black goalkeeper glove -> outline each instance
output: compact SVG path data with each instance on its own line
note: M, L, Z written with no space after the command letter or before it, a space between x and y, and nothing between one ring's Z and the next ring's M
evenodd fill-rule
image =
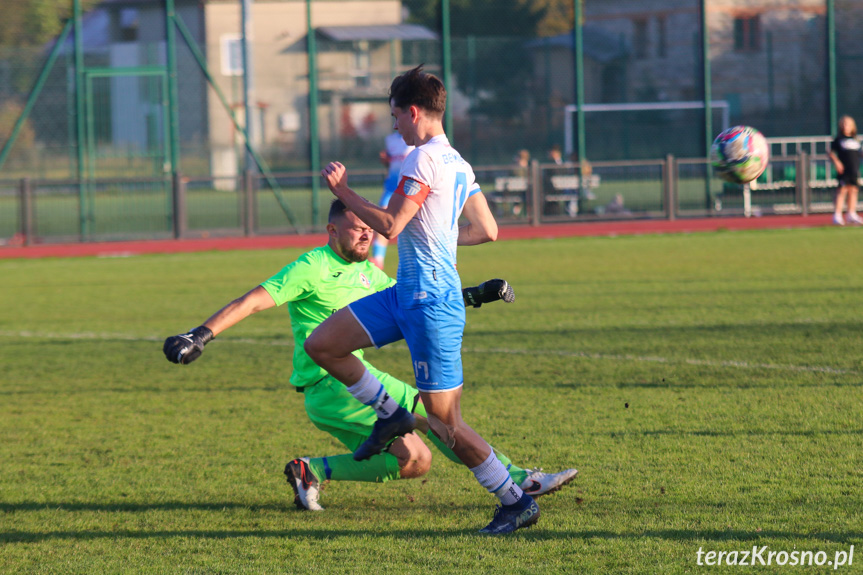
M480 307L484 303L488 303L502 299L505 303L512 303L515 299L515 294L512 286L502 279L493 279L482 283L479 286L466 288L462 290L464 301L466 306Z
M202 354L204 346L215 337L213 333L209 328L203 326L199 326L187 333L170 337L166 339L163 347L163 351L168 360L174 363L184 364L188 364L197 359Z

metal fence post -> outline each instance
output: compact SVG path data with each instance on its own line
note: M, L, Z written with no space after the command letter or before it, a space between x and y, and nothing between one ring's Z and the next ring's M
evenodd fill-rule
M676 196L677 182L676 163L673 155L669 153L666 157L664 167L664 182L663 190L667 219L672 220L676 220Z
M245 170L243 174L244 214L244 236L249 237L255 235L256 207L256 179L254 173L250 170Z
M172 174L176 174L180 169L179 163L180 127L178 102L179 104L178 72L176 42L176 30L175 25L176 13L174 0L165 0L165 24L167 87L168 113L166 118L167 122L166 130L169 143L169 156Z
M806 152L801 150L798 154L796 162L795 193L795 200L801 207L801 212L803 216L808 216L810 209L809 176L809 158Z
M704 119L705 151L705 157L710 159L713 139L712 108L712 76L710 54L710 32L708 18L707 0L701 0L699 4L700 28L702 45L701 51L703 83ZM716 208L711 188L710 170L705 171L705 206L708 211Z
M181 239L187 236L187 213L186 190L186 185L180 173L176 171L172 174L173 220L173 233L175 239Z
M27 246L31 245L33 241L33 224L32 201L32 188L30 178L22 178L19 185L20 203L20 232L23 238L23 244Z
M535 159L531 161L530 172L531 178L528 192L530 195L530 200L529 204L531 208L530 213L530 222L532 226L539 226L541 217L544 192L541 185L541 173L539 161Z
M837 83L837 58L836 33L835 0L826 0L827 50L828 88L829 111L828 116L828 126L827 133L830 133L833 127L837 125L838 117L837 96L838 92Z
M443 81L444 85L450 89L453 87L452 76L452 52L451 17L450 0L441 0L441 40L442 46L441 57ZM451 99L447 98L444 122L444 128L450 142L454 145L455 139Z
M577 124L577 150L579 165L579 177L583 176L585 162L588 157L586 146L585 103L584 68L585 64L584 47L584 15L583 11L584 5L584 0L574 0L573 7L574 11L573 32L573 71L575 83L574 88L574 98L576 106Z
M312 25L312 0L306 0L307 55L308 61L308 89L309 121L308 125L309 131L309 170L314 174L321 170L321 147L318 114L319 103L316 36L316 32ZM321 178L312 176L311 185L312 189L311 202L311 229L319 224L319 209L320 187Z

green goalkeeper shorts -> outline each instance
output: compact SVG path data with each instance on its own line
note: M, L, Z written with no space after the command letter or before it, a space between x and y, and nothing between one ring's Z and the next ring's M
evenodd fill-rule
M367 439L377 418L376 414L372 408L361 403L348 392L346 386L331 376L327 376L316 384L304 390L306 412L314 425L320 429L332 435L344 444L352 452ZM412 412L419 392L404 382L375 368L370 363L364 362L369 371L381 382L389 395L400 405Z

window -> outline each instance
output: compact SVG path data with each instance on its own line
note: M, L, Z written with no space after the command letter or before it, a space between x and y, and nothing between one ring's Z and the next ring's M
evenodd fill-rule
M221 71L224 76L239 76L243 75L242 47L241 36L234 34L226 34L221 36L220 42L221 44Z
M619 63L611 63L603 68L601 79L601 89L602 101L610 103L626 101L626 71L625 66Z
M354 43L353 60L353 67L352 76L354 77L355 87L360 88L368 88L371 84L371 58L369 41L359 41Z
M761 32L760 14L752 16L740 16L735 18L734 23L734 49L737 51L757 51L762 47L760 42Z
M656 21L657 27L657 58L665 58L667 55L667 18L664 16L658 16Z
M120 10L119 15L119 40L122 42L132 42L138 40L139 20L139 13L137 9L133 8L125 8Z
M646 59L648 55L648 23L646 19L638 19L633 22L634 28L634 36L633 40L634 46L634 55L636 59Z

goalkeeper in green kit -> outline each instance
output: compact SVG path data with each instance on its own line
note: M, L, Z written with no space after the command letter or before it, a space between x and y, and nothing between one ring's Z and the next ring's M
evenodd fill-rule
M290 383L303 393L306 412L314 425L338 439L349 451L342 455L297 458L287 463L284 473L295 494L294 503L301 509L321 511L319 487L324 480L378 482L422 476L430 469L431 452L416 432L397 437L384 452L362 461L354 461L353 451L367 439L377 418L373 409L353 398L346 388L311 360L302 346L310 333L333 312L362 297L390 286L396 282L367 260L374 231L336 199L330 209L327 228L329 237L327 245L307 252L269 279L224 307L198 327L187 333L167 338L163 350L167 358L174 363L188 364L200 356L204 346L217 335L254 313L287 303L295 342ZM383 384L390 396L416 416L417 426L446 457L460 464L459 459L429 431L425 419L426 413L415 388L377 369L363 360L366 366ZM495 452L516 483L533 497L557 490L576 476L577 470L570 469L554 474L519 468L499 452ZM476 306L499 299L514 300L512 288L503 280L491 280L478 286L464 289L465 304ZM353 352L362 360L363 351Z

